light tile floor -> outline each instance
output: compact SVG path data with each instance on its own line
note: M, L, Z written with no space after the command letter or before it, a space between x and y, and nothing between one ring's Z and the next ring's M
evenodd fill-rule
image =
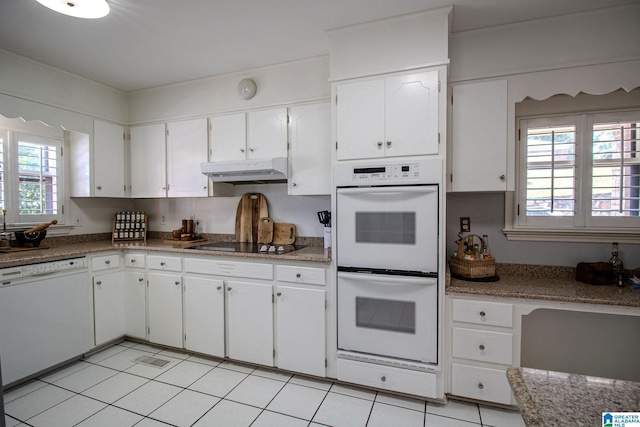
M148 345L125 341L6 392L4 397L7 427L21 426L48 427L115 427L218 426L287 427L310 426L401 427L495 426L516 427L525 425L519 413L450 399L448 404L442 405L284 373L267 369L201 357L191 354L165 350ZM171 362L163 369L132 362L140 355L153 355Z

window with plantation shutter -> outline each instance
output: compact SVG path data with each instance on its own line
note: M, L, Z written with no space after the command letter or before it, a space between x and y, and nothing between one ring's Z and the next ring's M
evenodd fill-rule
M61 166L60 159L61 142L53 139L20 133L18 137L17 146L17 175L19 194L19 212L20 222L28 222L39 216L50 218L57 216L59 212L59 198L58 191L61 184L58 177Z
M614 224L624 224L624 220L619 221L615 219L636 218L640 216L639 202L640 178L640 157L639 153L640 127L640 113L616 114L599 114L594 116L590 125L592 129L592 157L591 204L590 208L593 224L605 225Z
M605 234L607 230L626 231L637 234L640 226L640 127L640 111L623 111L617 112L578 114L561 116L528 118L519 120L518 169L515 221L518 227L529 229L572 230L589 230Z

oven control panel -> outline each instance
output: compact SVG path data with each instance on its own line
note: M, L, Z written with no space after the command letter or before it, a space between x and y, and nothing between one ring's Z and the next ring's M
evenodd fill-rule
M414 180L420 178L420 167L418 163L407 163L405 164L397 164L381 166L363 167L353 167L353 182L371 182L395 180Z

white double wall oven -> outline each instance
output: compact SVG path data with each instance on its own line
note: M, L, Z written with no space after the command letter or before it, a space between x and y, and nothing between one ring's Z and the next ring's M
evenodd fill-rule
M439 305L439 293L441 220L442 158L421 159L391 160L337 164L334 169L334 182L336 189L336 214L334 222L336 237L338 357L361 359L392 364L413 364L417 367L438 365L438 347L440 326Z

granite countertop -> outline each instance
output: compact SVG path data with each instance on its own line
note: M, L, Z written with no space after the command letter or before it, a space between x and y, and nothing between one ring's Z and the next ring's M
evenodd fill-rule
M592 285L575 281L575 269L571 267L555 267L509 264L496 264L496 273L499 277L499 281L491 282L474 282L453 278L447 273L446 293L452 295L479 295L512 298L599 304L635 307L640 307L640 290L634 290L627 284L621 288L614 285Z
M4 268L57 260L114 250L126 249L165 252L171 252L184 255L188 254L192 255L241 258L270 261L274 260L308 262L324 264L331 264L330 250L325 249L321 246L315 246L311 245L299 250L280 255L238 253L224 252L208 252L200 250L186 249L185 246L207 243L203 242L167 242L161 239L151 239L144 242L114 242L104 239L87 242L78 238L78 242L56 243L47 245L47 239L43 243L41 249L4 253L0 253L0 268Z
M602 426L602 412L640 412L640 383L634 382L527 368L507 368L507 376L527 426Z

